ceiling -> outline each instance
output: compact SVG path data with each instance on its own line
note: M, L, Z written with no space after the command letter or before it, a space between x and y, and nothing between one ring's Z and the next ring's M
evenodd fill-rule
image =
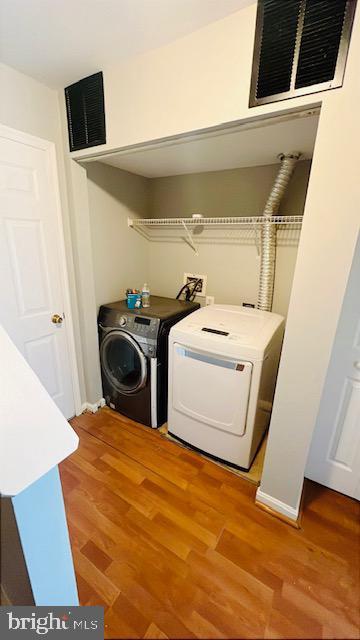
M0 60L52 87L64 87L86 76L138 54L159 47L226 16L250 4L256 0L0 0Z
M277 156L283 152L301 151L302 159L312 158L319 116L316 114L280 118L276 121L269 119L260 123L254 123L199 136L189 141L185 138L172 142L167 142L108 155L95 157L95 160L150 178L201 172L205 172L278 163Z

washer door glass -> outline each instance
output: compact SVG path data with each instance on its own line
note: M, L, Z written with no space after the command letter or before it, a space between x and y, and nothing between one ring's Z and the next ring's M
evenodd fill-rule
M104 339L101 344L100 355L101 363L103 371L111 385L121 393L130 394L134 393L142 389L146 385L147 371L146 359L139 345L129 334L119 331L111 331Z

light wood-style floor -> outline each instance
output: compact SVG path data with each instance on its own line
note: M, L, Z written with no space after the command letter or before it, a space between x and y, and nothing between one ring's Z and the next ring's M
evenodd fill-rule
M80 437L80 449L60 465L81 604L102 604L105 608L106 638L359 638L359 503L313 483L307 482L302 528L298 531L258 509L254 504L255 486L207 460L164 439L158 433L132 422L105 408L94 415L86 414L71 421Z

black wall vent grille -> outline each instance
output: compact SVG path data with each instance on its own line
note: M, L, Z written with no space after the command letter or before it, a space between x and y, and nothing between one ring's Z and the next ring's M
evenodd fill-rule
M334 78L347 1L345 0L307 0L305 8L304 18L297 70L295 88L303 87L332 80Z
M250 106L276 101L337 87L342 85L352 24L357 0L258 0L257 18L253 62L250 98Z
M298 21L300 10L300 0L292 0L282 3L282 7L279 12L279 0L265 0L263 9L264 15L258 77L257 82L257 97L263 97L288 91L290 87Z
M67 114L70 151L74 151L106 143L104 99L103 80L103 73L99 72L83 79L65 88L65 95Z

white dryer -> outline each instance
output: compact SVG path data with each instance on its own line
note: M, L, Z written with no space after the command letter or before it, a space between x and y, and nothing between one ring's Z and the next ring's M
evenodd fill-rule
M169 335L169 373L168 430L171 435L199 450L242 469L249 469L270 419L284 329L284 318L279 315L250 308L226 305L210 305L196 311L173 326Z

